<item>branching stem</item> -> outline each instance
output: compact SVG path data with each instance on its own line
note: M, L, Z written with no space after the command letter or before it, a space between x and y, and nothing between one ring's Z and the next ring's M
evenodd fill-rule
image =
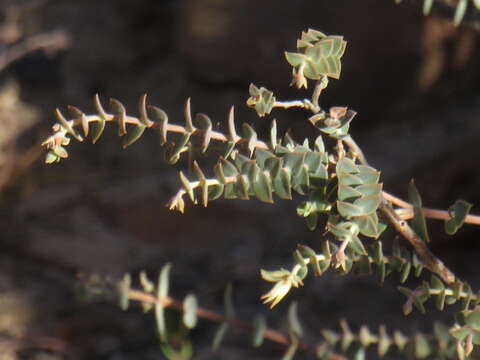
M383 200L380 206L381 211L391 224L414 248L417 253L422 259L426 267L431 271L441 277L444 282L451 284L455 282L456 278L453 272L446 267L430 250L423 240L418 236L408 223L399 216L393 208L389 200L384 196ZM363 154L362 150L350 136L346 136L345 141L346 145L355 153L362 164L368 165L368 162Z
M183 303L170 297L159 298L147 293L137 290L130 289L128 292L129 299L140 302L154 304L159 303L168 308L172 308L183 312ZM220 323L226 322L237 328L250 332L255 329L251 323L235 318L229 318L219 313L201 307L197 307L197 314L199 317L213 322ZM264 333L265 338L273 342L287 346L291 346L291 340L287 335L275 329L267 328ZM346 356L336 353L331 353L329 359L332 360L347 360ZM300 342L297 346L304 351L314 350L312 346Z

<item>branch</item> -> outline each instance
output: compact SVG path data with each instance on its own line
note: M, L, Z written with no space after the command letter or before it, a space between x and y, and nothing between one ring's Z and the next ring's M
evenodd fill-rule
M101 121L112 122L117 122L120 120L119 116L104 112L103 107L101 106L98 94L93 98L98 110L99 107L102 114L94 115L87 115L71 120L66 120L58 108L55 112L57 119L64 121L67 126L72 129L79 126L83 128L88 128L88 124ZM169 132L181 134L191 133L192 135L204 137L207 133L206 131L193 126L190 132L184 126L168 123L162 128L162 124L148 120L147 128L153 129L163 129L165 132L165 137ZM54 133L44 141L42 143L47 149L51 149L60 144L65 137L69 132L66 127L57 123L52 126ZM211 130L208 134L209 138L217 141L224 142L233 141L236 143L245 143L250 140L240 137L235 133L230 137L220 132ZM126 124L140 126L146 124L137 117L124 114L122 121ZM267 150L270 147L264 141L257 140L254 147ZM229 117L229 125L234 133L233 105ZM141 103L145 104L146 95L143 95ZM189 107L190 99L188 99L186 107ZM82 137L77 137L77 140L83 141Z
M440 276L443 281L448 284L454 283L456 279L454 273L445 266L442 261L433 254L425 243L415 232L406 221L397 214L393 208L388 197L385 197L385 193L383 193L383 200L380 206L380 210L390 223L413 247L424 262L426 267L432 272ZM368 165L368 162L363 154L362 150L350 136L346 136L343 140L354 154L356 154L362 164ZM404 205L409 204L402 201Z
M413 206L409 203L393 195L383 191L384 198L393 204L399 206L400 208L395 210L401 219L406 220L412 219L414 215ZM434 219L445 220L449 220L451 217L447 210L441 210L426 208L422 208L422 211L425 217ZM464 222L475 225L480 225L480 215L467 215Z
M30 53L40 50L54 52L66 48L69 44L69 40L66 34L62 31L54 31L56 32L45 33L32 36L21 42L13 45L0 54L0 71L7 67L11 63L25 56Z
M165 307L174 309L183 312L183 303L170 297L160 298L138 290L129 290L128 295L129 299L140 302L154 304L159 303ZM197 313L198 317L217 323L222 323L226 322L237 328L250 332L255 329L251 323L235 318L228 318L223 315L201 307L197 307ZM272 328L267 328L264 333L264 337L269 340L276 343L287 346L291 346L291 339L285 334ZM347 360L346 356L336 353L332 353L328 356L330 360ZM298 347L305 351L314 351L314 347L311 346L304 343L299 343Z

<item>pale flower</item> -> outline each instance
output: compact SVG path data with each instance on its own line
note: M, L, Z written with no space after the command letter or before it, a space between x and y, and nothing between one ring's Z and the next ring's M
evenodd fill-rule
M271 303L269 308L272 308L280 302L290 290L292 286L292 277L288 277L279 281L278 281L270 291L262 296L261 298L264 304Z

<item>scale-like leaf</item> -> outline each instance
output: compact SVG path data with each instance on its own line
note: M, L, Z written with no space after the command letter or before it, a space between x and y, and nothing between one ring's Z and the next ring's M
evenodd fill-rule
M135 142L141 137L144 132L146 128L146 126L142 124L138 124L126 134L127 135L123 138L122 143L124 149Z
M445 221L445 231L450 235L454 234L462 227L467 216L472 206L473 205L463 200L457 200L449 209L449 213L451 217L450 219Z
M293 301L290 305L288 311L288 321L289 333L294 336L298 338L300 338L301 337L303 332L302 327L300 321L298 317L297 306L297 302Z
M118 287L119 297L120 308L123 310L127 310L129 305L129 293L131 285L131 278L130 274L125 274L123 278L119 283Z
M212 349L215 353L218 350L225 337L226 334L229 327L228 323L224 322L223 322L218 328L215 334L212 344Z
M188 294L185 299L183 303L183 322L187 328L192 329L196 326L197 322L197 318L198 302L196 296L192 294Z
M253 189L256 197L260 200L269 203L273 203L272 190L271 180L268 172L260 172L259 176L257 177L257 181L253 183Z
M253 322L252 343L255 348L259 347L263 344L266 328L267 330L267 324L265 319L263 315L260 315L256 316Z
M159 275L159 279L157 285L157 301L155 305L155 315L158 333L162 342L166 341L167 332L165 319L164 312L165 307L164 306L162 300L164 301L168 296L169 288L169 277L171 266L170 262L162 267Z
M281 168L279 173L278 176L273 179L273 187L277 196L283 199L291 200L292 199L291 188L291 179L289 170L284 168Z
M417 234L423 241L428 242L430 241L427 228L425 216L422 210L422 202L421 197L415 185L413 180L409 183L408 192L409 202L413 205L414 213L414 217L412 220L412 226Z

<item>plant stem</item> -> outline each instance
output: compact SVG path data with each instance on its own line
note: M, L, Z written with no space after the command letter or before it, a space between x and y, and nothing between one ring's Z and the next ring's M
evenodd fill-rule
M383 196L383 200L379 207L381 211L395 229L399 233L412 245L417 253L422 259L426 267L431 271L441 277L442 280L448 284L451 284L455 282L456 278L453 272L448 269L430 250L423 240L419 237L406 221L401 218L394 210L389 200ZM368 165L368 162L363 154L362 150L350 136L346 136L344 140L353 153L355 153L362 164Z
M172 308L183 312L183 303L170 297L159 298L147 293L137 290L130 289L128 292L129 299L145 303L155 304L159 303L168 308ZM235 318L229 318L219 313L201 307L197 307L197 314L199 317L213 322L220 323L226 322L237 328L250 332L255 329L251 323ZM265 338L273 342L287 346L291 346L291 339L285 334L272 328L267 328L264 333ZM347 358L340 354L336 353L331 353L329 359L332 360L347 360ZM299 343L298 347L305 351L313 351L315 348L304 343Z
M412 205L409 203L387 192L383 191L383 195L384 199L400 207L400 209L396 209L398 216L401 220L407 220L413 217ZM362 164L369 165L362 150L350 136L346 136L342 140L357 157ZM55 123L54 127L55 133L45 140L42 144L48 148L57 143L56 139L65 137L67 130ZM310 106L315 106L309 100L305 99L304 101L276 102L275 106L287 108L290 107L298 107L310 109ZM450 218L447 211L423 208L424 215L429 218L446 220ZM187 132L184 126L173 124L167 124L166 128L167 132L183 134ZM222 142L226 142L231 140L229 137L218 131L211 131L211 139ZM465 220L465 223L480 225L480 216L476 215L468 215ZM126 116L125 121L127 124L136 125L142 124L138 118L133 116ZM101 120L98 115L85 115L87 123L96 122ZM255 147L260 149L269 150L268 144L262 141L257 140ZM80 119L68 120L69 125L73 128L82 124ZM194 127L192 135L204 136L205 131ZM106 114L105 121L116 122L117 120L116 116L111 114ZM160 125L152 121L149 128L154 129L159 129ZM240 138L237 143L243 143L249 140Z

